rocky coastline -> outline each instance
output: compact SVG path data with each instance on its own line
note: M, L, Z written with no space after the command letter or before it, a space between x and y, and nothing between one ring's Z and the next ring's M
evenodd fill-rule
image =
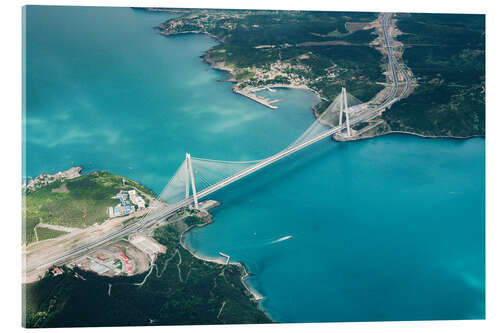
M64 171L60 171L54 174L41 174L29 180L28 183L23 183L22 187L24 192L28 193L37 189L45 186L56 181L61 180L63 183L65 179L72 179L81 176L81 171L83 170L83 166L76 166Z

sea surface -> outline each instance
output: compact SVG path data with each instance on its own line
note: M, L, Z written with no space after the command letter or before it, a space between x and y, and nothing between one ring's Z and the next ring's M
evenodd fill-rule
M485 140L424 139L405 135L390 135L368 140L340 143L326 139L214 194L223 205L212 211L215 223L187 234L186 243L196 251L214 258L220 251L231 255L231 261L243 261L254 275L247 281L266 298L260 304L275 320L288 322L453 319L484 318L484 276ZM211 69L199 57L217 42L203 35L160 36L152 27L177 14L147 12L128 8L64 7L35 7L26 9L26 92L24 125L25 175L31 177L83 165L86 172L102 169L134 179L160 193L188 152L197 157L226 160L253 160L266 157L284 148L303 132L314 120L310 107L320 100L310 91L281 89L269 94L283 99L277 110L272 110L232 92L225 73Z

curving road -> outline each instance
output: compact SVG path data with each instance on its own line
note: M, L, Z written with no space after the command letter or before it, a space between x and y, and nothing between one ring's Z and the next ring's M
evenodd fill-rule
M181 209L193 203L193 198L189 197L175 204L151 213L141 220L124 228L106 235L102 238L87 245L76 248L67 252L48 259L43 262L27 266L26 271L42 268L57 264L63 264L74 259L103 245L117 240L142 228L146 228L172 215ZM388 62L388 66L391 70L392 76L392 87L389 94L380 105L373 108L367 108L365 112L350 120L351 127L361 122L368 121L376 116L383 110L406 95L410 87L410 80L408 75L400 64L395 59L388 30L392 13L384 13L382 20L382 29L384 37L384 43L387 50ZM197 196L200 199L251 174L316 142L340 132L346 128L345 124L333 128L317 136L298 145L284 150L263 160L256 164L199 192ZM398 75L398 71L403 74L405 82L405 88L402 93L398 93L399 88Z

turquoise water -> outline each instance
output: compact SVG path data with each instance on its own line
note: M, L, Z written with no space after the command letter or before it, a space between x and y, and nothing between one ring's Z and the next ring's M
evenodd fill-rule
M246 264L254 275L248 282L267 298L261 304L276 320L289 322L484 318L484 139L458 140L427 140L398 134L364 141L341 143L324 140L215 194L223 205L213 211L215 223L187 234L187 244L206 255L215 256L221 251ZM224 73L210 69L199 57L216 42L200 34L164 38L151 28L174 14L150 13L124 8L29 7L27 11L27 49L26 176L66 169L74 165L84 165L87 171L103 169L132 178L159 192L182 161L186 151L197 157L230 160L251 160L265 157L280 150L295 139L314 120L309 106L318 102L318 98L308 91L279 89L273 96L284 99L277 110L271 110L231 92L231 83L216 81L227 77ZM290 234L289 240L273 242Z
M228 77L225 73L213 70L199 58L202 53L216 44L211 38L199 35L180 36L165 38L151 28L174 15L166 13L151 13L127 8L63 7L27 7L27 62L26 175L33 177L42 172L55 172L79 164L84 165L88 170L105 169L140 181L159 192L182 161L187 151L194 156L228 160L246 160L265 157L282 149L304 130L312 121L312 113L307 108L318 101L317 97L307 91L281 92L287 99L278 113L233 93L231 83L216 81Z
M250 280L251 284L266 297L262 304L277 320L287 322L405 320L482 318L484 314L484 139L462 141L421 139L407 136L393 135L366 141L346 143L322 142L216 195L223 205L214 211L214 224L187 234L188 243L194 248L210 256L217 256L218 251L231 255L233 260L244 262L255 275ZM277 243L272 242L289 235L293 237Z

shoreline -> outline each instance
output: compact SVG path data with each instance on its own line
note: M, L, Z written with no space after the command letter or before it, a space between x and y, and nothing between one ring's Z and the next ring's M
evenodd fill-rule
M194 257L201 260L218 264L223 265L233 265L237 266L243 270L244 274L240 279L241 283L250 294L253 298L253 299L257 304L259 308L271 321L276 322L272 317L270 313L263 307L261 301L266 298L256 290L249 285L246 280L253 275L246 266L244 262L230 262L227 258L222 256L218 257L210 257L197 252L186 244L184 238L185 234L192 230L196 228L202 228L208 225L213 223L213 215L207 212L209 215L209 221L202 224L190 226L181 233L179 242L182 247L187 251ZM209 208L211 209L219 206L223 204L217 201L218 204Z
M270 90L274 88L301 89L307 90L312 92L322 101L328 101L328 99L320 94L320 92L315 90L304 83L297 84L295 83L275 83L254 87L250 87L239 88L237 84L242 83L236 79L232 68L227 66L224 62L220 63L215 61L210 58L210 49L204 52L200 57L202 61L210 65L212 69L223 71L229 74L230 78L216 81L233 82L232 91L271 109L277 109L278 107L271 104L279 102L281 100L271 100L255 95L254 92L264 90ZM153 28L159 31L159 34L166 36L170 36L190 34L203 34L213 39L220 44L224 44L223 40L212 34L206 31L198 30L194 30L178 32L166 32L161 23ZM372 47L385 55L383 48ZM370 23L378 22L379 18L378 18ZM314 110L314 104L310 107ZM385 76L389 76L388 71ZM383 35L379 35L379 38Z
M227 67L224 63L218 63L209 58L209 49L200 56L205 63L209 64L212 69L223 71L231 76L227 79L217 81L232 82L233 84L232 89L233 93L239 94L262 105L272 109L276 109L279 108L271 103L279 102L279 100L270 101L265 98L259 97L253 93L265 89L269 90L277 88L294 89L301 89L311 91L322 101L328 101L319 92L311 88L305 84L297 85L280 83L265 85L257 87L239 89L238 86L239 81L234 77L233 69L231 67ZM334 136L331 136L332 140L339 142L350 141L355 141L364 139L368 139L390 134L402 134L413 135L425 138L440 138L463 139L478 137L486 137L484 136L478 135L462 137L456 136L429 136L417 133L401 131L391 131L364 137L359 137L347 140L336 140ZM176 33L162 33L162 28L156 27L160 30L160 34L167 36L172 36L180 34L203 34L208 36L221 44L224 44L219 38L207 32L201 31L192 31ZM315 107L317 104L310 107L316 120L318 120L320 116ZM373 47L377 50L382 53L383 57L387 55L384 48ZM390 79L390 74L387 70L384 75ZM321 123L324 125L328 126L328 124ZM377 22L378 18L374 21ZM381 34L378 38L382 36Z
M413 132L405 131L394 131L390 130L392 131L385 132L378 135L369 136L360 138L361 139L367 139L374 138L386 135L395 134L407 135L416 136L425 139L442 139L463 140L477 138L481 138L485 139L486 135L481 135L459 136L453 136L439 135L426 135Z
M223 63L219 63L210 59L209 54L210 50L206 50L200 57L202 61L210 65L212 69L226 72L231 77L216 81L233 82L232 92L238 94L267 107L271 109L278 109L278 106L272 105L282 100L269 100L265 98L257 96L254 92L260 91L265 89L270 90L275 88L298 89L302 89L311 91L322 101L328 101L319 92L304 84L297 85L292 83L290 84L278 83L248 88L246 87L242 89L238 88L239 81L234 77L233 68L227 66ZM485 138L485 135L456 136L440 135L427 135L414 132L404 131L390 131L363 137L358 137L347 140L336 140L333 135L331 139L338 142L351 141L355 141L364 139L368 139L390 134L401 134L412 135L424 138L444 138L460 140L480 137ZM220 44L224 43L216 36L204 31L188 31L172 33L165 33L161 25L159 25L153 28L159 30L159 34L166 36L171 36L187 34L203 34L213 39ZM373 45L372 47L382 53L383 57L387 55L384 48ZM311 106L315 118L318 119L319 115L315 107L317 104ZM390 77L390 73L386 70L384 73L386 77ZM378 22L378 18L373 22ZM378 38L382 36L380 34Z
M399 135L412 136L418 137L424 139L447 139L460 141L477 138L481 138L486 139L486 135L480 135L460 136L430 135L426 135L418 133L406 131L391 131L393 130L374 135L360 137L352 138L348 140L338 140L333 136L331 137L333 141L340 142L358 141L368 139L372 139L385 136L399 134Z
M240 280L249 293L253 296L254 301L259 302L266 298L255 290L250 287L246 282L247 278L253 275L253 274L249 272L245 264L241 262L225 262L228 260L221 257L216 258L203 255L190 248L184 241L184 237L186 233L196 228L202 228L208 225L213 223L212 214L210 214L210 221L203 224L190 226L181 233L180 238L180 243L183 248L187 251L194 257L201 260L218 264L223 265L234 265L239 267L243 269L244 273ZM271 318L269 314L263 310L269 318Z
M233 93L239 94L262 105L272 109L277 109L278 107L271 104L279 102L281 100L270 100L256 95L253 93L263 90L269 90L278 88L293 89L301 89L310 91L323 101L328 100L317 91L304 84L297 85L292 83L288 84L282 83L276 83L255 87L239 89L237 85L239 81L235 79L232 67L228 67L223 63L218 63L209 58L208 49L201 57L203 62L207 63L212 69L226 72L230 77L227 79L217 81L229 82L233 83L232 89ZM205 32L197 32L194 31L190 32L183 32L178 34L185 34L189 33L206 35L212 38L222 45L222 43L217 37ZM177 34L162 34L168 36L173 36Z

